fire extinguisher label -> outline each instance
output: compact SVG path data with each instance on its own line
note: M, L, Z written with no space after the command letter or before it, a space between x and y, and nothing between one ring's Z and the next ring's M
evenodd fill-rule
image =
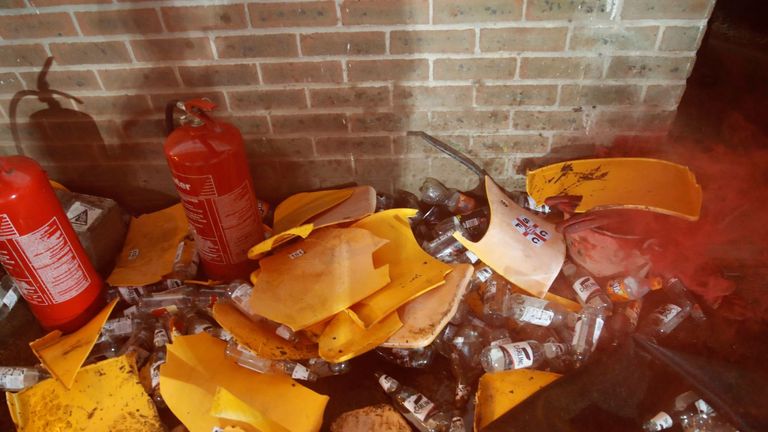
M173 172L173 176L182 200L188 220L194 231L196 244L203 260L211 263L226 264L238 263L247 260L247 250L259 241L258 231L253 228L259 223L257 202L247 180L227 194L220 194L211 176L189 176ZM180 184L187 186L183 188L178 186Z
M30 303L38 305L47 305L61 303L74 297L87 288L91 281L83 265L63 232L60 221L54 217L47 223L31 233L19 235L7 215L3 214L0 218L0 262L14 279L22 296Z

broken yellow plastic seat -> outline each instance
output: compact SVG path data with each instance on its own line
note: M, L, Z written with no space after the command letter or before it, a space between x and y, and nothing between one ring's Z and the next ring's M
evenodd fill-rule
M325 228L314 233L312 237L294 243L277 251L272 255L260 261L261 271L254 284L251 299L251 308L254 313L287 326L297 331L323 321L376 292L390 282L388 266L374 267L373 253L388 242L363 228Z
M485 177L485 186L491 214L488 228L484 236L476 243L462 237L458 232L453 235L463 245L497 273L534 296L543 297L559 273L565 258L565 242L563 236L555 230L555 225L516 204L490 177Z
M77 373L90 353L98 338L102 328L117 303L118 299L114 299L85 325L73 333L63 336L61 332L56 330L30 343L30 348L50 374L67 388L71 388L75 380Z
M408 219L416 214L416 209L392 209L373 214L355 223L353 227L365 229L389 242L372 253L375 267L389 266L390 283L380 290L356 304L350 307L366 326L371 326L409 301L444 283L445 275L452 270L450 266L437 260L425 252L419 245L414 237Z
M223 388L217 388L214 394L210 413L212 416L224 419L238 423L242 423L239 427L243 430L250 432L291 432L281 425L273 421L240 399L230 392Z
M307 224L292 228L274 235L266 239L249 249L248 256L251 259L258 259L266 253L291 240L298 237L307 238L314 229L314 225L310 224Z
M368 328L362 326L359 319L349 310L343 310L330 322L318 340L320 357L329 362L336 363L345 361L358 356L375 348L385 341L403 325L395 311Z
M306 192L293 195L284 200L275 208L273 229L276 234L298 226L307 221L311 218L339 204L351 197L354 192L350 187L346 189L331 190L312 192Z
M541 389L545 387L560 377L560 374L529 369L521 369L491 373L486 373L480 378L476 395L476 408L474 420L474 431L479 431Z
M139 382L135 363L132 357L120 356L83 367L78 372L69 390L55 379L48 379L18 393L6 393L7 401L11 416L19 432L44 432L73 430L73 425L77 426L77 431L88 432L119 431L132 432L161 432L165 430L159 419L155 406Z
M529 195L540 205L549 197L561 195L572 195L583 196L575 211L580 213L595 209L625 208L646 210L674 216L694 221L699 219L702 200L701 187L697 184L695 176L687 167L667 161L647 158L607 158L569 161L550 165L528 172L526 188Z
M402 306L398 312L403 325L400 329L383 343L382 347L409 349L425 347L433 342L457 311L464 297L474 270L471 264L457 264L446 277L445 284L425 293Z
M224 355L226 343L204 333L192 336L178 336L168 347L167 361L160 369L160 388L163 398L172 412L192 432L210 432L214 426L222 427L236 425L240 423L212 415L211 412L225 411L236 414L240 403L214 409L214 397L219 388L225 389L237 399L249 407L249 412L230 415L253 416L254 412L290 431L299 432L319 431L328 397L315 393L284 375L260 374L238 365Z
M294 360L299 360L317 357L317 345L309 343L293 344L276 335L274 329L265 322L254 322L230 303L218 302L213 306L213 315L217 322L235 338L237 342L247 347L260 357L268 359L281 360L287 359Z

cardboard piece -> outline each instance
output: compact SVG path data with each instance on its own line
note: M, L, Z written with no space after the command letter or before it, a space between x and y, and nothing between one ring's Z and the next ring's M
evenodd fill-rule
M335 419L331 426L331 432L368 432L372 431L381 432L411 432L412 430L407 421L391 405L385 404L370 406L343 413Z
M399 318L397 312L392 313L372 326L366 329L351 310L343 310L329 324L319 339L319 354L321 358L329 362L336 363L351 359L375 348L385 341L401 327L402 323Z
M213 308L213 315L217 322L226 330L241 344L246 346L257 355L263 358L277 360L299 360L317 357L317 345L309 343L301 344L293 344L276 335L274 329L264 322L254 322L231 304L223 302L217 302Z
M378 290L390 281L388 266L374 268L373 252L388 242L361 228L324 228L308 238L281 249L260 261L261 271L254 283L251 308L254 313L285 325L295 331L300 330L327 319Z
M674 216L693 221L698 220L702 201L701 187L697 184L695 176L687 167L666 161L646 158L606 158L569 161L550 165L528 172L526 185L527 193L541 206L546 198L561 195L570 195L583 196L575 211L581 213L591 210L623 208L645 210Z
M273 229L275 233L280 233L291 228L297 227L307 221L311 218L337 205L351 197L354 191L349 189L331 190L301 193L293 195L283 201L275 208Z
M350 308L368 328L409 301L444 283L444 277L451 269L450 265L440 262L425 252L418 244L412 233L408 219L416 214L416 209L392 209L373 214L355 223L353 227L366 229L378 237L386 239L388 243L373 253L374 266L379 267L388 265L391 282L383 288Z
M211 411L236 413L243 404L238 403L222 407L221 395L218 401L219 406L214 409L214 397L219 387L224 389L251 409L247 412L232 415L250 417L255 412L286 429L298 432L318 431L322 423L323 413L328 400L327 396L320 395L306 388L285 375L260 374L239 366L224 355L226 343L205 333L195 335L175 337L173 344L167 345L168 355L166 363L160 367L160 386L161 394L170 409L191 432L210 432L214 427L237 426L243 427L241 423L212 415Z
M489 177L485 177L485 184L491 215L488 229L483 237L476 243L466 239L459 233L454 233L454 237L486 264L509 281L537 297L543 297L558 274L565 258L565 242L563 236L556 231L553 224L521 207L505 194L502 189Z
M181 203L157 212L143 215L138 218L132 218L123 249L118 258L115 268L107 280L110 285L117 286L142 286L156 283L172 271L178 245L189 233L189 226Z
M51 375L67 388L71 388L74 383L77 374L96 342L103 326L119 299L115 299L103 309L86 324L75 332L62 336L61 331L56 330L30 343L31 349Z
M129 356L121 356L89 365L79 370L70 389L65 388L61 383L53 379L48 379L18 393L6 393L9 410L18 431L27 432L67 431L76 426L78 431L89 432L115 431L138 432L161 432L165 430L158 416L155 406L139 382L134 359Z
M474 422L474 430L479 431L486 426L513 408L539 390L559 378L560 374L529 369L519 369L485 374L480 378L476 395L476 406Z
M462 302L474 270L473 266L469 264L457 264L446 277L445 284L434 289L410 301L398 310L403 326L380 346L389 348L401 348L405 349L422 348L432 343L454 315Z

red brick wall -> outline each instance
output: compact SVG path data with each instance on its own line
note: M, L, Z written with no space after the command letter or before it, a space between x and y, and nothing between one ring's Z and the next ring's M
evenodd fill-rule
M64 107L89 114L98 128L97 135L88 125L48 126L49 135L29 123L29 115L46 106L30 97L17 106L18 129L23 152L39 159L54 177L77 188L150 203L168 202L174 195L161 150L163 138L162 111L168 99L205 95L220 103L219 115L236 123L244 133L260 195L272 198L300 190L351 181L366 182L386 191L401 187L414 191L426 174L442 178L454 187L470 187L474 181L460 167L417 140L403 137L411 129L431 131L473 156L507 187L521 184L518 168L521 159L545 155L561 146L609 142L618 135L665 133L673 117L715 0L403 0L263 1L0 0L0 154L17 152L8 124L10 100L17 91L35 88L38 73L47 55L57 58L47 78L52 88L78 96L82 104L59 98Z

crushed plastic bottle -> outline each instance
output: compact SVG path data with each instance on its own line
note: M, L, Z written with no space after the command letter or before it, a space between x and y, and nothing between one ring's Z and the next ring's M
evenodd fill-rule
M737 432L736 428L722 418L702 399L694 392L689 391L682 394L677 397L671 410L667 411L661 411L643 424L643 430L647 432L655 432L670 429L677 424L685 432Z
M387 360L402 367L411 368L425 368L431 365L434 357L435 350L433 346L429 344L429 346L422 348L407 349L393 348L376 348L377 353Z
M634 332L638 324L643 303L643 298L637 300L616 304L613 315L607 320L606 329L610 340L610 344L615 346L630 333Z
M449 189L440 181L431 177L427 177L424 181L419 189L421 196L421 201L430 205L439 205L447 207L453 214L462 214L469 213L477 207L477 201L473 198L455 189Z
M311 358L307 360L306 365L310 372L314 374L319 378L324 378L324 377L340 375L348 373L351 369L351 363L347 361L336 363L331 363L319 358Z
M519 294L509 294L504 298L502 314L506 317L514 319L517 323L527 323L544 327L550 327L565 326L573 328L576 323L576 314L566 309L562 306L556 303L530 296Z
M102 328L101 334L102 338L113 340L128 337L134 332L134 320L127 317L120 317L108 320L107 320Z
M608 297L601 289L599 285L587 271L567 259L562 267L562 271L571 284L579 302L583 306L588 305L599 309L605 311L606 315L611 313L612 303Z
M3 321L10 313L18 302L19 298L19 292L13 279L5 273L0 280L0 321Z
M280 374L287 375L294 379L308 381L316 381L319 377L306 367L298 362L287 360L272 360L259 357L247 348L240 345L232 339L227 345L225 352L226 356L232 359L239 365L257 372L267 374Z
M481 354L480 359L483 367L486 372L496 372L505 370L531 368L536 368L542 364L545 359L566 355L570 349L567 344L549 343L542 344L534 340L515 342L504 344L494 345L486 347Z
M676 304L686 306L690 309L690 316L697 321L704 321L706 317L700 305L693 297L680 278L672 277L667 280L663 290L671 297Z
M134 327L134 331L129 338L118 351L118 355L123 355L131 353L136 356L136 364L140 367L149 357L154 348L154 326L146 322L140 322Z
M661 279L657 277L649 278L642 278L634 276L627 276L610 280L606 285L605 291L611 299L616 302L624 302L639 299L646 295L649 291L661 288L662 284Z
M639 333L652 337L663 337L669 334L676 329L678 325L684 321L690 314L691 306L687 305L680 306L674 303L668 303L659 307L646 317L641 323L638 330Z
M605 320L601 310L590 306L586 306L579 312L577 321L574 329L574 333L571 345L573 353L572 356L575 366L579 367L584 364L595 349L602 332Z
M395 406L412 425L421 432L446 432L450 429L451 421L451 416L447 413L441 410L431 401L424 395L413 388L403 385L393 378L388 375L381 373L376 373L375 375L381 387L391 398Z
M9 391L15 391L22 390L36 384L44 379L49 377L48 373L44 371L41 367L8 367L2 366L0 369L0 390Z

